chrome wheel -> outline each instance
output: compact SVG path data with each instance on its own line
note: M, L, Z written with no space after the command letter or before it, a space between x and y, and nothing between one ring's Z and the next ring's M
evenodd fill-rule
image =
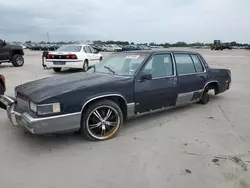
M92 137L98 140L103 140L107 139L111 137L116 133L119 128L121 124L121 120L118 111L114 108L108 105L103 105L95 108L91 111L87 117L86 122L86 127L88 132L91 136Z
M16 61L19 66L23 65L23 60L21 56L20 56L18 57L17 57Z

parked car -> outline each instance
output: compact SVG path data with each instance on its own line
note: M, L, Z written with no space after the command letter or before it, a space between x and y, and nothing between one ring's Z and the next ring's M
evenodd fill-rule
M93 49L95 49L97 51L102 51L103 47L103 45L98 44L94 44L92 45L91 45Z
M24 65L24 57L23 59L24 52L22 46L18 45L12 45L7 43L7 42L0 39L0 64L3 63L12 63L12 65L16 67L20 67Z
M109 45L105 45L102 47L102 51L111 52L117 52L122 51L122 48L117 45L113 44Z
M44 65L48 68L52 68L56 72L60 72L62 68L72 68L81 69L85 72L91 67L95 65L100 62L103 58L101 54L95 50L89 45L81 44L76 44L72 45L64 45L60 47L55 51L53 52L49 52L44 63Z
M5 81L5 77L2 75L0 75L0 95L3 95L5 92L6 88Z
M26 83L15 88L16 97L13 99L7 96L1 96L1 100L7 102L7 113L10 120L14 125L20 125L26 127L32 134L47 134L74 131L80 130L88 140L105 140L114 137L126 119L147 113L176 107L193 103L208 104L210 97L209 90L214 90L216 95L228 90L231 82L231 71L227 69L220 69L210 68L203 57L199 53L189 52L165 51L138 51L136 52L124 52L114 53L109 56L85 73L78 73L67 75L61 75L42 79Z
M5 78L3 75L0 75L0 95L4 95L5 91L6 91ZM4 104L4 100L2 104L0 101L0 108L6 109L6 104Z
M122 49L124 51L131 51L138 50L137 46L135 45L124 45Z

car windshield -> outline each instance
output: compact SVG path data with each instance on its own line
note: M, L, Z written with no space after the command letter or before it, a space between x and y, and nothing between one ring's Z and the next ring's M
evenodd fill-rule
M81 46L77 45L64 45L66 46L62 46L55 51L62 52L80 52L81 48Z
M96 64L95 68L89 69L89 72L95 72L111 74L122 76L126 76L133 77L140 66L147 56L146 54L130 54L125 53L121 54L110 55L101 61L100 63Z

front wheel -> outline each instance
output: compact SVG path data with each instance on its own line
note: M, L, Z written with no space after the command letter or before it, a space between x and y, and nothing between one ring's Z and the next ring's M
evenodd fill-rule
M82 115L81 126L81 131L88 140L95 141L103 141L114 137L122 125L123 123L123 114L120 108L115 102L108 100L103 100L92 103Z
M53 68L54 72L59 73L57 72L61 72L61 69L63 68Z
M24 59L22 55L18 54L14 55L13 55L12 59L12 63L14 67L19 67L23 66L24 62Z

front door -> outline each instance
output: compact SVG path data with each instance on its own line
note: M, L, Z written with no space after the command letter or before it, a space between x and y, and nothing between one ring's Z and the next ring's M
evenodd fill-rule
M176 63L178 79L178 95L176 103L176 105L181 105L193 102L196 102L200 97L203 91L203 88L207 79L205 69L196 54L180 53L175 53L174 55Z
M9 60L9 52L7 48L5 46L1 45L0 46L0 60Z
M177 79L175 71L172 57L170 53L164 54L156 54L150 58L146 64L142 69L136 78L135 83L135 94L136 110L135 108L136 113L141 113L153 110L155 110L167 107L174 106L177 96ZM150 73L153 79L149 80L140 81L140 75L143 73Z

